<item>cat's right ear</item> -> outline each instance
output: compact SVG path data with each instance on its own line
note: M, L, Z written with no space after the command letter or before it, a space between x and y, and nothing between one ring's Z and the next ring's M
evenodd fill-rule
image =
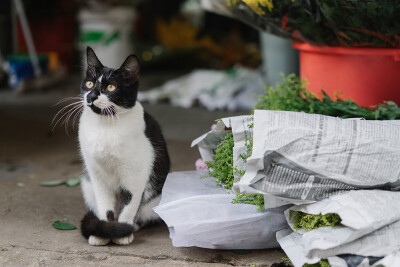
M140 65L138 58L135 54L131 54L133 55L128 56L124 62L119 69L125 76L135 81L139 79Z
M87 59L87 71L93 70L94 71L98 68L103 67L103 66L97 57L94 51L91 47L87 47L87 53L86 51Z

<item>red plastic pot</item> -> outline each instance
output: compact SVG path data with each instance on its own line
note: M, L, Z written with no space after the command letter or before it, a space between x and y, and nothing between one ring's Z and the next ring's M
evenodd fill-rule
M378 104L384 101L393 101L400 105L400 49L382 48L352 48L320 46L315 46L305 43L293 43L293 47L299 50L300 54L300 76L308 80L308 89L321 97L321 88L331 97L334 97L336 92L341 92L340 97L343 99L353 99L358 105L365 106L369 106Z

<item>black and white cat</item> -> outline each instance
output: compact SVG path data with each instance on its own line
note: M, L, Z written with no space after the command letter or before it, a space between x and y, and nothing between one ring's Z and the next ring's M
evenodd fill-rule
M103 66L92 49L87 47L87 65L86 76L81 85L81 93L84 107L79 124L79 139L81 151L84 160L85 170L82 182L82 189L85 201L90 210L83 219L81 226L83 234L91 245L106 245L111 241L116 244L127 245L133 241L133 231L152 221L159 220L158 215L151 209L159 203L161 191L170 167L170 162L165 141L159 125L149 114L144 111L142 106L137 100L139 72L139 62L135 55L129 56L118 70Z

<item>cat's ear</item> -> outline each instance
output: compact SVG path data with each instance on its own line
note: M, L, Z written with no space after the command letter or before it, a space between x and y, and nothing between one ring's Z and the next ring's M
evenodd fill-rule
M128 56L127 59L126 59L119 69L122 73L123 72L126 76L131 77L135 80L136 80L139 78L140 66L139 61L136 55L135 54Z
M88 46L87 49L87 66L88 70L90 69L94 69L94 70L98 68L103 67L103 66L97 57L94 51L91 47Z

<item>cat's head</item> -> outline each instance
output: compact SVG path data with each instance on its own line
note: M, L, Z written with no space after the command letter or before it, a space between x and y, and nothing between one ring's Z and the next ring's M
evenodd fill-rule
M139 82L139 72L140 68L137 56L133 55L128 56L120 68L116 69L109 68L102 65L92 48L88 47L87 50L87 63L86 76L81 85L81 93L83 96L85 109L90 109L97 114L102 115L114 115L124 110L132 108L135 105L137 97Z

